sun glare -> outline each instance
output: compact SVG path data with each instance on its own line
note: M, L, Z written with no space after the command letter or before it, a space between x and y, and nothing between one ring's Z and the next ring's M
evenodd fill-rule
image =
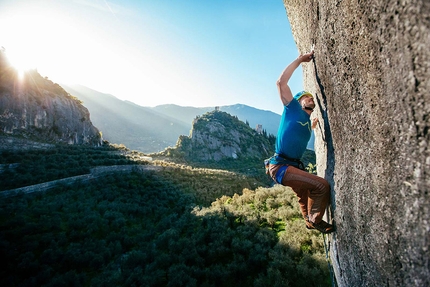
M19 79L23 79L25 74L28 70L34 69L37 67L31 63L31 59L27 59L25 56L25 53L21 53L17 50L16 53L9 53L6 49L6 56L8 60L8 61L17 71Z
M50 78L61 77L65 74L70 74L71 62L76 61L75 52L78 40L74 37L78 34L78 29L67 20L67 17L59 18L53 11L32 11L25 10L19 12L21 14L0 18L0 33L2 36L2 41L1 46L4 46L9 63L18 70L19 75L23 76L25 72L31 69L36 69L42 74ZM6 26L11 28L6 29Z
M80 84L103 92L107 92L123 99L128 99L138 104L149 106L160 104L160 99L167 103L173 103L185 105L204 105L206 99L214 97L217 88L209 88L202 84L194 84L208 82L200 68L197 73L190 65L190 61L173 53L163 45L149 44L147 43L157 43L150 34L140 33L137 39L126 33L122 35L123 27L131 27L117 20L105 22L108 26L94 26L90 21L72 18L71 14L64 14L61 10L45 9L35 6L24 6L20 9L6 12L0 11L0 46L4 47L10 63L17 69L21 79L28 69L36 69L42 75L59 84ZM166 78L170 82L166 86Z

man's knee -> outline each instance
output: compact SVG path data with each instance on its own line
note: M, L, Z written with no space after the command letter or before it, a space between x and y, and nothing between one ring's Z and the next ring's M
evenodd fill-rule
M324 189L328 192L330 192L331 187L330 186L329 182L328 181L324 179Z
M320 183L320 189L323 194L330 194L331 187L330 186L329 182L323 178L321 178Z

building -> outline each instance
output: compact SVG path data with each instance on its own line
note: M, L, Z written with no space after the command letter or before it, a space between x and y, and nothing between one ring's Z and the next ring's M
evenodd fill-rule
M256 133L263 134L263 131L262 124L257 124L255 130L258 132Z

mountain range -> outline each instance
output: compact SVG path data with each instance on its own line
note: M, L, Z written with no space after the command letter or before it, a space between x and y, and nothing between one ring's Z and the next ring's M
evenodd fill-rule
M198 116L213 111L216 107L187 107L171 104L161 105L154 107L146 107L138 105L129 101L123 101L110 94L102 93L81 85L74 85L60 84L67 92L81 100L83 104L90 112L92 122L103 133L103 138L112 143L123 144L128 148L148 153L161 151L168 147L174 146L181 135L189 135L192 125L193 120ZM235 104L237 105L219 106L219 110L238 117L238 119L249 124L250 127L254 128L258 125L262 125L263 130L270 134L276 135L281 116L273 112L254 108L243 104ZM307 148L313 149L313 140L312 138Z

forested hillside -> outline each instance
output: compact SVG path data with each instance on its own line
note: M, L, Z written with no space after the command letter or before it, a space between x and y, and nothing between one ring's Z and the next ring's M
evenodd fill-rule
M107 174L99 179L85 183L63 184L44 192L5 198L0 201L0 286L242 286L329 286L330 279L324 253L322 236L317 232L307 230L301 217L296 198L291 190L282 186L266 187L265 183L235 171L192 167L188 165L158 160L148 162L143 154L112 145L96 148L58 145L43 151L0 151L2 183L9 176L9 188L18 187L22 177L27 177L27 185L83 173L95 166L108 165L158 165L160 171L139 171ZM43 174L52 174L45 178Z

